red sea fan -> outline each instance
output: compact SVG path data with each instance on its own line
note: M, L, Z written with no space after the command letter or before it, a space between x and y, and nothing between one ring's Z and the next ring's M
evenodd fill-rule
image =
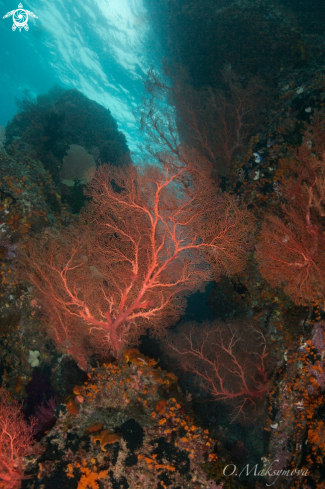
M290 225L284 224L282 220L275 216L269 214L262 225L260 239L256 254L262 276L269 282L271 286L283 288L284 292L291 297L296 304L307 305L313 300L320 299L325 296L325 255L324 251L325 241L324 237L315 226L311 232L303 222L299 222L298 215L292 217Z
M313 154L307 145L303 144L296 152L296 164L294 168L294 177L285 181L283 185L283 191L286 202L282 207L283 217L282 219L274 215L268 214L261 228L260 241L257 247L257 258L262 276L274 287L280 287L297 305L307 305L314 301L322 301L325 297L325 229L324 225L325 207L325 153L318 157Z
M27 424L21 411L21 405L15 400L10 401L10 394L2 388L0 390L0 489L19 489L21 486L21 480L25 478L23 468L23 458L27 453L32 443L35 423L33 418L30 425Z

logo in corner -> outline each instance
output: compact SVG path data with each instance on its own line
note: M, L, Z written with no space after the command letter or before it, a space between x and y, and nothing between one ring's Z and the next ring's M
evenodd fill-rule
M24 28L27 32L29 29L28 23L28 19L29 15L31 17L38 18L34 13L28 10L23 9L23 6L20 2L17 9L9 12L3 16L3 19L7 18L11 16L12 16L13 20L12 30L14 31L18 28L20 33L22 28Z

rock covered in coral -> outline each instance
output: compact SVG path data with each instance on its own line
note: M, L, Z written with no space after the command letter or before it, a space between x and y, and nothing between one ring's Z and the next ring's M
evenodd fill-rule
M127 363L111 363L92 369L87 382L74 388L74 403L79 409L71 409L71 397L67 402L65 409L59 406L57 423L42 441L46 451L34 462L30 464L29 471L34 474L32 481L32 488L43 488L52 487L55 480L61 480L61 487L94 488L109 488L114 487L151 489L165 487L210 488L211 484L203 470L203 465L217 459L214 449L215 442L209 438L208 432L195 425L176 398L174 389L177 378L155 366L155 362L140 354L141 361L135 362L137 349L130 349L124 357Z
M51 91L46 94L38 96L36 100L27 99L20 102L20 111L6 127L6 149L15 139L19 138L32 149L37 158L41 160L45 168L49 170L55 181L58 178L62 161L70 145L81 145L85 150L93 155L95 161L109 162L114 165L122 161L130 165L129 151L124 134L118 131L117 124L110 111L94 101L90 100L76 89L65 90L55 86Z

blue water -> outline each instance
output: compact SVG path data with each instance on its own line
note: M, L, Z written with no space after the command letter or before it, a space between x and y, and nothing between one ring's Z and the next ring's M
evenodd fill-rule
M141 138L132 111L140 104L143 91L142 79L151 65L158 69L164 52L149 21L149 15L142 0L88 0L68 2L62 0L22 2L24 9L33 12L38 18L28 17L29 30L12 31L13 17L1 18L8 12L18 8L18 0L0 0L0 124L5 126L17 111L15 100L23 97L25 90L34 96L47 92L55 84L68 88L78 89L89 98L109 108L121 131L125 134L130 150L136 152Z

